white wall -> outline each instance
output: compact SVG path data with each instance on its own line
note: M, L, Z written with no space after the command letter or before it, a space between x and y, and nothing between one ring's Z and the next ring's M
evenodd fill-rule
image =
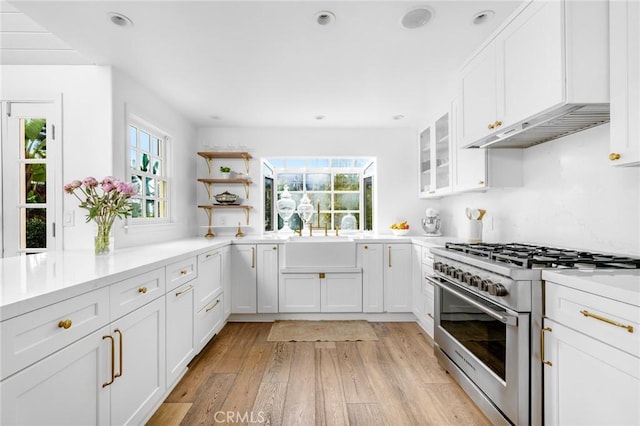
M113 174L117 177L125 176L127 164L126 160L127 128L127 115L132 113L166 132L170 138L169 148L172 152L172 161L170 174L170 194L172 198L172 223L153 226L125 226L122 220L116 228L115 241L116 247L125 247L173 240L197 235L196 220L196 162L197 130L195 126L162 99L126 74L114 69L112 74L113 78Z
M262 232L263 214L261 210L260 159L266 157L306 156L310 157L327 156L369 156L377 158L377 216L374 221L379 230L389 233L388 226L393 222L403 219L412 219L417 226L420 213L424 211L417 197L417 162L415 158L417 138L417 132L405 129L331 129L271 128L261 129L219 128L200 129L198 138L201 150L209 150L215 145L236 149L241 145L246 145L254 159L251 164L250 174L255 183L251 186L250 204L254 206L250 221L254 232ZM228 217L227 224L237 224L238 219L244 221L240 214L225 213ZM206 163L202 159L198 165L199 176L207 177ZM198 199L202 202L206 202L206 193L204 188L198 188ZM201 226L206 223L206 216L202 212L197 220ZM221 215L217 211L214 215L214 224L218 224ZM235 189L235 193L242 193L241 188L237 187L230 190ZM223 188L217 188L214 193L222 192Z
M63 202L57 207L75 213L75 226L63 228L65 248L90 247L92 243L87 237L87 232L93 233L93 228L84 222L86 211L77 207L77 201L74 196L64 194L62 185L75 179L82 179L88 176L101 177L112 174L111 167L112 152L111 147L112 136L111 121L111 67L91 66L2 66L2 100L51 100L62 96L62 135L58 134L58 140L62 142L63 160L63 172L60 187L56 189L58 197Z
M607 124L524 150L524 186L519 188L461 195L445 198L440 202L441 216L446 234L466 239L468 234L468 222L464 212L466 207L487 209L487 214L484 220L484 242L527 242L597 251L640 255L640 168L613 168L608 160L609 148L609 125Z

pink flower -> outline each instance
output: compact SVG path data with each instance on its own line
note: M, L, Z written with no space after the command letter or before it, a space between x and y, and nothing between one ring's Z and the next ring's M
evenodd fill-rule
M74 190L81 186L82 184L83 183L79 180L73 180L73 181L65 185L64 186L64 190L65 192L70 194L74 192Z
M98 185L98 181L93 177L87 177L81 182L86 186L84 187L90 188L94 187Z
M136 195L136 189L134 185L123 182L117 182L116 186L116 190L122 194L126 196Z
M115 189L115 185L113 185L113 183L109 181L103 181L102 186L103 191L108 193L109 192L113 191Z

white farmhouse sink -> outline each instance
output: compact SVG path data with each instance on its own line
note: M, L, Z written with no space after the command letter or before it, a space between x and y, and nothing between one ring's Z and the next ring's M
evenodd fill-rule
M284 244L284 264L285 268L314 268L318 267L333 268L352 268L356 267L356 246L355 242L344 237L304 237L288 239Z

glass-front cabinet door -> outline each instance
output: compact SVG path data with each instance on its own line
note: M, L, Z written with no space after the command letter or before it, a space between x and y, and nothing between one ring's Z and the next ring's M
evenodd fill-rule
M431 126L421 132L419 144L419 190L421 194L427 194L431 189L432 180L431 177L432 173L431 160Z
M438 196L451 191L451 128L450 111L441 115L420 133L419 150L419 197L424 198Z

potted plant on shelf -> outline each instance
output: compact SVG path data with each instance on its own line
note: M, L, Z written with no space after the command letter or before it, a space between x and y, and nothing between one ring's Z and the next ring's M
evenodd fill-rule
M221 174L223 178L228 178L230 177L231 169L230 167L222 166L221 165L220 170Z

